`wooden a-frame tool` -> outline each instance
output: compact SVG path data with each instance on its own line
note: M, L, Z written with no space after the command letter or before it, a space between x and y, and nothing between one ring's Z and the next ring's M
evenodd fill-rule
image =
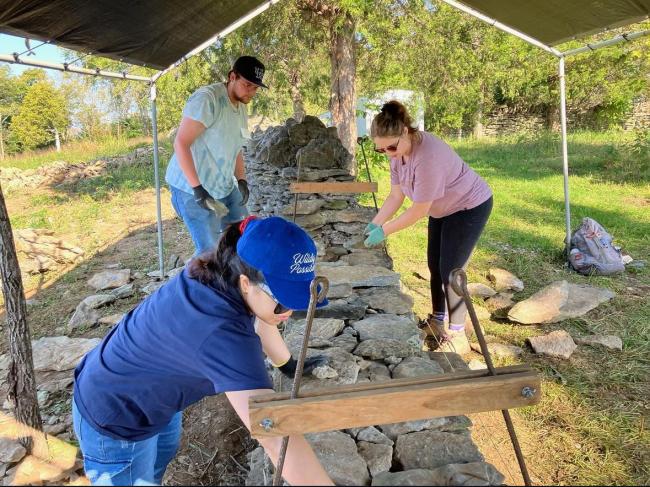
M522 407L537 404L540 400L540 379L537 373L528 366L520 365L497 368L498 375L492 375L486 370L461 372L404 379L397 379L374 383L339 386L302 392L296 399L290 399L289 393L275 393L251 397L249 401L251 431L252 437L259 438L318 432L408 421Z

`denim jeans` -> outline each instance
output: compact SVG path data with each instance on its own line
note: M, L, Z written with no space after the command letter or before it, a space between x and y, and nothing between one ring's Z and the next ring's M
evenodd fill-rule
M116 440L97 431L83 418L74 401L72 407L74 430L83 455L85 472L92 485L116 486L137 485L160 485L167 466L174 457L180 443L182 428L182 412L177 413L172 419L166 428L156 435L145 440L138 441Z
M248 216L247 206L241 205L242 196L237 187L226 197L218 200L229 209L229 213L221 219L217 217L213 211L202 208L195 202L193 194L190 194L171 186L171 198L172 204L177 214L184 222L189 232L195 247L195 255L212 249L218 243L221 234L229 224L240 221Z

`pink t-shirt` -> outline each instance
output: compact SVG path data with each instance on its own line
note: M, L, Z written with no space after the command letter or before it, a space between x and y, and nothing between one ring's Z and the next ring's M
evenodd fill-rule
M473 208L488 200L493 193L487 183L462 160L454 150L439 138L426 132L420 132L423 138L420 143L413 143L411 154L402 158L390 158L391 184L400 186L403 193L415 203L432 202L428 215L436 218L444 217L459 211Z

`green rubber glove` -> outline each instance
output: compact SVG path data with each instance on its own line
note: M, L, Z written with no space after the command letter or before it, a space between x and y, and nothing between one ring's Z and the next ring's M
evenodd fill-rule
M368 235L372 232L371 231L377 228L379 226L372 222L370 222L365 228L363 233L364 235Z
M380 244L385 239L385 235L382 227L378 225L378 227L372 230L364 242L364 245L368 248L376 246Z

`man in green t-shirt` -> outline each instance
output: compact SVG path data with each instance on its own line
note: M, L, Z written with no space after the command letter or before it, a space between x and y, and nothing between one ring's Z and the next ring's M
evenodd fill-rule
M211 249L215 246L223 229L230 223L243 220L248 214L246 207L249 192L246 179L242 148L250 138L246 106L255 95L259 87L267 87L263 82L265 67L259 60L250 56L241 56L234 64L225 83L217 83L199 88L189 98L183 111L183 116L174 143L174 153L167 168L166 179L171 189L173 207L187 227L195 247L195 255Z

